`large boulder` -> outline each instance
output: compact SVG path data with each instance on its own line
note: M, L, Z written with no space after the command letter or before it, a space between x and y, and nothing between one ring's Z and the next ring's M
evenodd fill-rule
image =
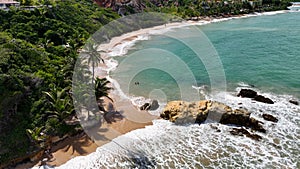
M175 101L169 102L161 114L160 117L164 119L168 120L177 124L196 123L200 124L207 120L212 121L219 122L223 124L233 124L238 126L242 126L249 127L255 130L262 132L266 132L266 130L262 127L261 122L255 119L250 117L250 113L247 111L242 109L238 109L234 110L230 107L222 103L214 101L206 100L194 102Z
M188 103L190 102L178 101L170 101L166 106L160 116L164 119L169 120L178 124L181 123L181 124L186 123L201 123L206 120L206 119L208 115L208 111L207 107L209 107L211 103L211 101L203 101Z

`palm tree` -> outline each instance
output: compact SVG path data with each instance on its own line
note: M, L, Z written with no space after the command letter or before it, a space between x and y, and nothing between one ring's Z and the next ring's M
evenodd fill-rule
M48 117L55 118L59 120L59 122L64 122L66 121L63 121L75 112L74 109L70 95L68 95L66 91L69 89L67 88L65 88L61 90L59 90L55 87L53 87L53 89L49 92L43 92L46 96L50 105L50 109L46 112L46 117Z
M91 65L92 67L92 84L94 84L95 74L95 68L98 64L102 62L104 63L104 61L101 57L101 55L102 54L98 53L102 51L97 51L95 44L93 41L94 40L90 40L85 46L86 50L85 50L81 53L89 55L88 56L88 65Z
M113 101L112 98L109 97L109 91L113 88L107 86L109 85L107 84L111 83L105 78L100 79L100 78L97 77L95 80L95 92L96 98L97 100L101 98L101 97L105 97L111 100L112 101Z

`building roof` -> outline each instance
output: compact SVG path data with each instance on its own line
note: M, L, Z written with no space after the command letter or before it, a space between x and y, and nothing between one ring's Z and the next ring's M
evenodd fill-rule
M13 0L0 0L0 4L19 4L21 3Z

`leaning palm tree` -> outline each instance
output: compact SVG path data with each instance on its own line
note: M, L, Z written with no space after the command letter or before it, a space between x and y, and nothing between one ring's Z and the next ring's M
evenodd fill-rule
M111 100L112 101L113 101L112 98L109 97L109 92L112 88L107 86L109 85L107 84L111 83L105 78L101 78L103 79L97 77L95 80L95 92L96 98L98 101L101 97L105 97Z

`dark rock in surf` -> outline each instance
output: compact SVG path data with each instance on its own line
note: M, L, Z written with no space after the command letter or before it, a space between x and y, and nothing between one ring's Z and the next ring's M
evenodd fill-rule
M265 103L270 104L274 104L274 102L272 100L261 95L258 95L254 97L255 102L256 101Z
M262 125L264 123L251 117L248 122L245 126L248 127L252 128L254 130L264 133L266 133L266 129L264 129Z
M153 100L150 106L149 110L157 110L159 108L159 104L157 100Z
M262 116L265 120L274 122L278 122L278 119L275 117L269 114L263 114Z
M299 102L295 100L289 100L289 102L295 105L299 105Z
M233 129L229 131L232 135L242 136L246 133L248 133L248 131L247 130L240 128L242 129L237 128L233 128Z
M146 103L140 107L140 110L149 110L151 106L150 103Z
M145 111L150 110L155 110L159 108L159 105L157 100L153 100L151 103L150 105L150 103L146 103L140 107L140 110L147 110Z
M243 128L234 128L229 132L233 135L236 135L241 136L245 135L245 136L257 141L261 140L262 138L261 136L257 134L251 133L247 130Z
M241 89L241 90L238 94L237 96L239 97L252 98L253 98L253 100L260 102L266 103L269 104L274 104L274 102L272 100L261 95L258 95L256 91L249 89Z
M237 96L239 97L254 98L256 95L257 97L257 92L253 90L249 89L241 89L241 90Z

